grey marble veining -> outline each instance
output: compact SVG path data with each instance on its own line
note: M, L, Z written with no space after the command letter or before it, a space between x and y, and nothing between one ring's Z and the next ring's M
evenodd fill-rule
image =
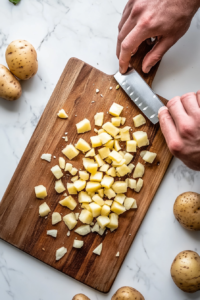
M126 0L112 0L21 0L20 5L15 6L5 0L1 2L0 17L0 63L5 65L5 49L11 41L19 38L28 39L38 51L39 69L37 75L29 81L22 83L23 93L22 98L12 104L0 98L0 197L1 199L53 90L69 58L76 57L83 60L108 74L114 74L118 69L118 63L115 53L118 25ZM144 296L146 300L183 300L200 299L200 292L191 295L183 293L175 286L170 277L170 267L174 258L180 251L188 249L194 250L200 253L200 238L199 233L188 232L181 227L174 218L172 210L174 201L178 194L188 190L200 192L199 182L200 178L199 172L191 171L175 158L171 164L124 262L113 286L109 294L99 293L43 264L24 253L0 240L0 300L49 300L53 299L62 300L71 299L77 293L84 293L89 297L96 300L111 299L112 294L120 287L124 285L129 285L139 290ZM168 99L174 96L200 89L199 73L200 67L200 12L196 13L188 33L164 56L153 84L154 91Z

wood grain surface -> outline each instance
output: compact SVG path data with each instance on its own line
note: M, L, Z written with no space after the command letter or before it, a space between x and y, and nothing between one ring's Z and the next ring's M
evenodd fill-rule
M113 77L105 74L85 63L75 58L71 58L65 68L26 149L0 204L0 238L58 270L102 292L109 291L140 226L167 169L172 157L166 145L164 138L158 125L154 126L149 121L139 129L147 132L150 142L148 149L158 154L154 163L145 165L144 185L140 194L128 189L128 195L137 199L138 209L128 211L119 217L119 227L116 232L112 233L108 230L102 237L95 233L82 237L72 231L70 237L66 235L68 231L64 221L52 226L51 221L52 211L60 212L63 216L71 211L57 203L64 197L56 193L54 187L55 179L50 170L52 166L58 164L58 157L63 156L60 151L67 145L62 137L68 132L69 142L73 144L81 137L90 143L90 136L95 135L93 130L84 134L77 135L75 124L84 118L88 118L94 129L94 114L101 111L105 112L104 123L112 118L107 112L114 101L124 106L123 114L127 119L125 125L133 126L132 118L140 112L127 96L122 89L115 90L116 83ZM141 65L143 57L151 47L144 43L132 60L132 64L140 73L149 85L151 85L158 66L154 67L148 75L141 74ZM36 199L33 188L42 183L47 189L48 195L44 201ZM47 219L39 217L38 208L45 200L52 210ZM55 251L62 246L67 247L67 253L59 262L55 261ZM79 154L72 162L75 168L82 169L82 162L83 154ZM85 241L81 250L72 248L74 237ZM64 120L57 118L57 113L63 107L68 113L70 119ZM57 157L49 163L40 159L42 153L49 153ZM101 256L94 255L93 250L103 241L103 248ZM58 235L55 239L45 233L50 229L58 229ZM138 151L134 158L133 163L135 164L139 161L143 163ZM62 179L65 184L71 180L66 176ZM74 212L80 212L79 204ZM100 90L99 94L95 93L96 87ZM120 256L115 256L119 250ZM77 227L81 224L79 220ZM113 89L109 90L111 85Z

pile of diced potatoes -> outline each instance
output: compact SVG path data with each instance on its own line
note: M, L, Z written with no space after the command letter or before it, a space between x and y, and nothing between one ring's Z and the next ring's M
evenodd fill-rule
M97 112L94 117L95 126L98 126L93 130L96 134L90 138L90 143L86 142L83 135L79 139L75 145L68 144L61 152L71 161L81 152L85 155L82 161L84 166L79 170L73 166L73 162L67 162L63 157L59 157L58 164L51 168L51 171L55 177L55 189L57 193L61 193L65 192L66 197L58 203L63 206L68 208L72 211L63 217L57 212L52 213L52 226L63 220L68 228L69 232L75 228L79 220L84 224L75 229L75 232L82 236L86 235L91 232L96 232L102 235L108 227L112 232L118 228L119 220L119 215L131 209L137 209L137 204L134 198L126 196L128 187L138 193L143 186L143 176L145 172L145 166L139 162L135 165L131 163L138 148L149 145L147 133L143 131L135 131L131 133L132 129L128 126L118 128L126 123L126 117L120 117L124 107L114 102L110 108L109 113L112 117L110 122L104 123L104 112ZM82 134L91 131L91 125L89 119L84 119L76 125L77 133ZM153 162L157 154L149 151L142 151L140 154L144 161L149 163ZM47 195L46 188L42 185L35 187L36 198L44 199ZM139 127L147 122L145 118L140 114L133 118L134 127ZM39 214L43 217L48 215L50 209L45 201L39 208ZM68 182L66 188L61 179L66 172L71 175L71 183ZM66 252L66 248L63 247L57 250L56 259L60 259ZM81 248L85 242L74 240L74 248ZM57 114L61 118L68 118L66 113L63 109ZM51 154L43 154L41 158L51 162ZM46 233L55 237L57 236L57 230L50 230ZM100 255L102 248L102 243L93 252ZM79 203L82 209L80 213L73 212ZM122 151L121 145L122 141L126 143L126 151ZM78 202L74 199L74 195L78 195ZM126 179L121 180L122 177ZM66 194L67 189L68 195Z

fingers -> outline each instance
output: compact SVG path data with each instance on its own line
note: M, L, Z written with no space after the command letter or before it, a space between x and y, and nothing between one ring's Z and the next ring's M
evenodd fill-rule
M128 68L131 55L133 49L137 49L138 46L147 38L148 38L148 35L146 30L140 31L139 27L137 24L132 31L128 34L121 44L121 49L119 57L119 69L122 74L126 72Z
M199 105L197 99L197 97L195 93L187 93L187 94L182 95L180 99L184 108L188 115L192 116L192 115L196 114L199 110Z
M197 101L200 108L200 90L199 91L198 90L196 94L197 96Z
M124 24L130 15L132 7L128 4L130 3L127 3L124 9L121 20L118 26L118 28L119 32L120 32Z
M180 129L180 127L183 122L187 122L188 118L188 116L183 106L179 96L172 98L169 102L168 100L167 107L168 109L170 114L172 117L176 126L176 127Z
M175 155L181 150L182 146L182 144L180 138L173 120L171 116L167 107L162 107L159 111L158 113L161 129L165 138L170 151Z
M161 60L163 56L174 43L174 40L168 38L164 38L157 42L150 52L148 52L143 61L143 66L142 68L144 73L148 73L155 64Z

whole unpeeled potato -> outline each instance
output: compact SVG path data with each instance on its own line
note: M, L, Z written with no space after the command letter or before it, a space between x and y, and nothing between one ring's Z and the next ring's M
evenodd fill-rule
M189 250L185 250L187 251L180 252L175 258L172 264L171 269L171 275L173 280L178 287L182 290L189 293L192 293L197 291L200 290L200 256L195 252Z
M134 288L125 286L126 287L120 287L122 288L118 289L116 293L112 296L111 300L145 300L145 299L142 295L141 293L140 293L135 289Z
M88 297L83 294L78 294L74 296L72 300L90 300Z
M200 196L198 193L192 192L187 192L178 196L174 204L173 211L176 218L181 225L185 228L189 230L197 231L200 230Z
M22 80L27 80L34 76L37 72L38 68L37 54L36 51L32 45L28 42L24 40L15 40L9 44L6 50L6 60L9 68L12 73L18 78Z
M21 95L22 91L21 86L19 82L8 69L4 66L0 64L0 97L10 101L17 100Z

